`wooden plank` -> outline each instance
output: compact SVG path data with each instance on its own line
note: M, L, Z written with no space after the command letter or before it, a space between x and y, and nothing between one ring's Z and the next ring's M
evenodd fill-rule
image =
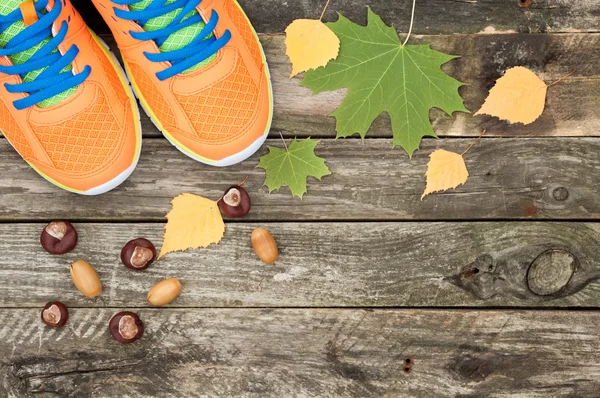
M485 128L489 136L600 136L600 98L597 94L600 90L600 50L600 34L570 34L558 35L536 34L496 34L489 35L414 36L414 43L431 43L433 49L462 56L444 66L445 71L466 84L460 91L469 110L476 111L482 105L490 89L507 68L519 65L529 67L548 83L553 82L571 70L576 68L576 74L548 91L546 109L540 118L529 126L511 125L496 118L459 113L451 117L436 108L429 113L434 129L439 136L476 136ZM261 40L268 58L274 89L275 108L271 136L278 139L280 132L288 137L301 136L335 137L335 118L329 116L340 104L347 90L312 95L309 89L298 86L302 77L289 79L291 67L285 52L284 35L262 35ZM370 137L392 137L392 132L388 115L384 114L374 124L368 133ZM142 129L146 137L156 137L162 135L142 111ZM111 36L103 36L114 51L119 52Z
M474 112L480 108L497 79L503 75L504 71L514 66L527 66L549 84L573 69L577 70L575 76L564 81L548 90L545 110L541 117L532 124L525 126L521 124L510 125L506 122L490 116L474 116L464 113L455 113L454 118L435 108L430 113L430 118L435 131L439 136L477 136L484 128L490 136L600 136L600 67L600 34L543 35L512 34L508 35L462 35L414 37L414 43L431 44L433 49L461 56L442 67L447 73L466 84L459 91L468 109ZM313 95L309 89L298 86L302 77L289 79L290 67L282 36L263 36L262 40L267 54L271 70L275 96L275 111L273 125L275 137L281 131L287 136L312 136L335 137L335 118L329 116L340 104L346 94L346 89ZM368 133L369 137L391 137L392 133L389 117L385 115L376 120Z
M68 326L60 330L50 330L41 323L38 310L0 310L0 395L12 397L34 394L41 397L68 396L116 396L139 397L159 396L340 397L454 397L458 396L515 397L590 397L598 395L600 367L600 319L597 312L523 311L329 310L217 310L213 309L157 310L144 309L137 312L145 322L145 335L135 343L124 346L112 341L107 330L108 320L118 309L81 309L72 311ZM404 362L408 357L412 364L410 372L404 372Z
M397 306L505 306L596 307L600 305L600 264L596 253L600 242L600 223L496 223L304 223L228 224L222 243L207 249L170 254L143 272L132 272L120 263L119 254L126 241L145 236L159 247L162 243L163 224L75 224L80 237L76 251L64 256L51 256L43 251L39 242L39 235L45 224L0 224L0 249L5 255L0 258L0 307L42 307L47 301L60 300L71 306L100 307L147 306L146 293L157 281L170 277L178 277L184 286L183 294L171 305L177 307L292 307ZM69 264L81 257L95 266L103 282L103 294L95 299L87 299L76 290L69 277ZM265 265L256 258L250 243L250 232L258 226L266 226L277 238L281 256L274 265Z
M534 0L528 8L518 0L423 0L418 2L415 13L415 23L412 30L418 34L444 34L507 31L527 33L544 32L600 32L600 25L597 18L600 12L600 6L596 0L579 0L575 1L555 0ZM314 19L319 17L325 2L321 0L239 0L256 30L262 33L282 33L292 20L299 18L309 18ZM371 0L367 3L363 0L344 0L332 4L325 15L324 21L334 21L338 12L358 23L365 24L368 5L389 24L393 24L400 32L408 32L412 0ZM98 32L108 32L108 29L90 2L86 0L71 0L82 14L87 23Z
M245 186L251 195L253 208L245 220L383 220L510 219L597 219L600 215L600 156L600 138L514 139L484 139L466 155L466 163L471 175L467 183L457 189L420 200L425 184L424 174L430 153L438 147L460 153L471 143L471 139L426 140L411 161L400 148L393 149L391 140L321 140L315 152L326 159L332 174L320 181L310 178L308 192L302 200L292 198L287 187L270 195L264 186L264 170L255 168L259 155L266 154L266 147L241 164L226 168L215 168L193 161L180 153L163 139L146 139L138 168L124 184L114 191L97 197L82 197L65 192L44 181L21 160L5 140L0 140L0 170L11 171L0 174L0 221L63 219L76 220L162 220L169 209L172 198L184 192L190 192L217 199L228 186L250 176ZM266 144L282 147L281 140L270 140Z

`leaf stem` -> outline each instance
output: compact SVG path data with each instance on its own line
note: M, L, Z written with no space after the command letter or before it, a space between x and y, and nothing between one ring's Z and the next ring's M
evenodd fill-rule
M464 156L478 141L482 138L486 131L485 128L482 132L470 145L461 155L462 156Z
M332 0L327 0L327 2L325 6L319 19L319 21L323 21L322 20L327 9L331 1Z
M560 78L554 82L548 85L547 87L550 87L556 84L573 74L576 70L577 69L573 69L572 71L565 75Z
M241 186L248 180L249 176L246 176L243 181L236 185ZM216 202L218 203L220 201L224 198L225 194L223 194Z
M279 133L282 140L285 148L286 150L287 152L288 150L288 148L284 138L281 132L281 130Z
M404 47L408 41L410 37L412 31L414 19L415 8L416 4L416 0L413 0L413 1L410 24L408 33L406 38L402 45L402 47Z
M249 176L246 176L243 181L238 184L238 186L241 186L248 180Z

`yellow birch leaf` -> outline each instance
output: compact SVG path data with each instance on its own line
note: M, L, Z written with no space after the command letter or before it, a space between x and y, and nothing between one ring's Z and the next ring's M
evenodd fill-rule
M159 258L170 252L181 251L188 249L195 249L199 247L206 247L213 243L217 243L222 239L225 229L225 225L218 206L217 202L193 194L185 193L175 197L172 201L172 209L167 215L168 222L165 227L164 241L159 256Z
M340 41L336 34L320 20L298 19L292 22L286 29L286 53L292 64L292 71L290 78L300 73L326 65L331 60L336 59L339 53Z
M466 182L469 175L462 155L441 149L439 149L431 153L426 174L426 188L421 198L421 201L427 195L434 192L447 190L458 186Z
M524 67L518 66L507 70L504 76L497 80L495 86L491 89L487 98L482 106L474 115L483 114L494 116L507 121L512 124L520 122L526 125L531 123L537 119L542 113L544 109L547 89L548 86L536 75L531 71Z

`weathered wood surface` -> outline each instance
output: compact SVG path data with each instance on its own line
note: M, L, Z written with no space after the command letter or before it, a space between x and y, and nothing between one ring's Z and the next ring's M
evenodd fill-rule
M477 136L482 129L487 129L487 136L600 136L600 50L600 34L563 34L559 35L537 34L497 34L493 35L458 35L413 37L413 43L431 43L433 49L462 56L444 66L445 72L467 84L459 90L468 109L474 112L482 105L490 89L506 69L515 66L528 66L549 84L575 68L576 74L548 90L545 112L539 119L527 126L520 124L512 125L491 116L475 116L458 112L452 117L435 108L431 111L430 116L434 129L439 136ZM274 87L275 111L271 134L276 139L281 132L288 137L335 137L335 118L329 116L340 104L347 90L312 95L308 88L298 86L302 77L289 79L291 67L285 52L284 35L262 35L261 39L268 59ZM368 133L368 137L392 137L392 132L388 115L384 114L374 124ZM149 138L162 135L142 111L143 134ZM103 36L116 53L115 41L109 36Z
M575 68L575 75L548 90L545 110L539 119L527 126L520 124L511 125L494 117L480 116L457 112L452 117L437 109L430 111L430 119L438 136L476 136L485 128L488 135L507 136L600 136L600 62L600 34L536 35L511 34L507 35L459 35L414 37L413 44L431 44L433 49L461 56L442 67L448 74L466 84L459 91L468 109L474 112L480 108L494 83L508 69L514 66L527 66L549 84ZM291 68L285 52L283 36L263 36L262 40L267 54L271 70L275 96L275 110L272 136L278 136L280 130L287 136L310 136L335 137L335 118L329 116L340 104L347 91L342 90L314 95L308 88L298 87L302 77L288 79ZM391 137L392 133L389 117L386 113L375 122L368 133L369 137ZM152 127L144 125L146 131L156 131Z
M252 197L252 208L245 220L378 220L515 219L597 219L600 215L600 138L512 139L485 138L466 155L466 162L470 175L468 182L454 190L420 199L425 186L424 174L430 153L438 147L460 153L471 143L473 139L428 139L411 159L399 148L392 149L391 140L321 140L315 152L325 158L332 173L321 181L309 178L308 194L301 200L292 198L287 187L269 194L264 182L264 170L255 168L259 156L267 152L266 147L241 164L226 168L215 168L198 163L181 154L163 139L146 139L138 168L124 184L112 192L96 197L82 197L65 192L44 181L22 161L5 140L0 140L0 170L11 170L0 175L0 221L52 219L89 220L147 220L161 221L170 208L172 198L186 191L217 199L228 185L239 182L249 175L246 187ZM281 140L269 140L266 144L283 147Z
M431 43L433 49L462 56L444 66L445 72L467 84L459 90L468 109L474 112L483 104L489 90L508 68L515 66L528 66L549 84L575 68L576 74L548 90L545 112L539 119L526 127L521 124L511 125L494 117L455 113L453 118L437 109L431 111L430 116L434 129L439 136L477 136L482 129L487 129L487 136L600 136L600 50L600 34L569 34L559 35L537 34L505 34L501 35L460 35L413 37L413 43ZM347 90L312 95L308 88L299 87L300 77L289 79L291 68L289 60L285 54L284 35L262 35L261 39L269 62L274 88L275 110L271 136L278 139L280 132L289 137L335 137L335 118L329 116L340 104ZM388 115L384 114L374 124L368 133L369 137L392 137L392 132ZM144 135L150 137L160 136L159 132L144 113L142 120ZM105 40L117 51L113 39L106 35Z
M107 329L109 318L120 309L72 309L68 325L60 330L50 330L41 323L37 309L0 310L0 396L73 397L241 396L248 397L474 397L593 397L600 388L600 318L593 312L468 311L299 309L289 310L142 309L138 311L146 326L145 335L135 344L124 346L112 341ZM406 358L412 363L411 372L403 371Z
M527 0L419 0L416 6L414 31L418 34L443 34L489 32L520 32L524 33L547 32L553 33L564 32L600 32L600 24L597 19L600 12L600 4L595 0L532 0L529 7L524 6ZM319 18L326 0L238 0L259 33L281 33L295 18ZM369 6L389 24L393 24L401 32L408 32L412 0L339 0L332 3L325 16L324 21L334 21L338 12L358 23L366 24L367 6ZM99 32L108 32L107 28L96 11L87 0L71 0L89 25Z
M297 397L426 397L441 396L498 397L597 396L600 388L600 322L597 311L559 311L540 308L600 307L600 264L597 251L600 237L600 189L600 138L516 138L524 136L600 136L600 1L534 0L527 7L524 0L419 0L412 43L431 43L434 49L462 56L443 66L446 72L467 84L460 91L469 110L477 110L497 78L510 66L525 65L549 83L575 68L578 72L549 90L544 114L534 124L510 126L491 117L456 114L454 119L435 109L429 114L435 130L442 137L472 137L487 129L487 137L466 156L471 179L457 190L420 200L428 155L437 147L462 153L472 139L425 140L411 162L400 148L391 149L391 128L386 114L373 124L367 140L335 140L335 119L328 116L342 101L344 90L314 96L291 78L281 33L294 18L318 18L324 0L240 0L261 36L273 77L276 107L271 137L324 137L316 153L326 158L333 174L320 182L309 178L309 193L302 201L291 198L286 188L270 195L262 184L265 172L254 168L266 148L242 164L226 169L211 168L188 159L165 142L146 116L142 116L145 139L142 159L134 175L120 188L101 197L83 198L62 191L45 182L23 162L3 138L0 143L0 223L0 397L216 396ZM228 185L246 177L254 208L242 222L229 222L222 244L205 249L171 254L142 273L131 272L120 264L119 251L127 240L144 235L160 246L165 215L174 196L186 191L217 199ZM332 22L337 12L364 24L368 5L402 33L408 29L411 0L334 1L324 19ZM74 219L81 237L77 250L65 256L50 256L40 249L39 234L47 219ZM107 333L108 320L116 312L133 307L147 324L144 338L131 346L118 345ZM104 294L93 300L84 298L72 285L67 266L80 257L95 265L104 283ZM252 251L249 236L255 226L269 227L279 243L281 258L273 265L261 264ZM166 309L148 308L145 293L157 281L170 276L182 279L184 293ZM71 307L71 318L66 328L52 331L40 323L39 312L45 303L57 298ZM115 46L89 1L73 0L93 28ZM514 307L530 310L487 310L483 307ZM532 222L536 219L579 220L574 222ZM432 311L397 307L441 307ZM493 222L467 222L463 220L497 220ZM281 147L279 138L267 143Z
M39 235L45 224L0 224L0 278L0 307L42 307L47 301L60 300L70 306L89 307L149 306L145 294L157 281L170 277L180 278L184 293L170 306L181 307L244 307L445 306L535 306L598 307L600 303L600 264L596 253L600 243L600 223L464 223L387 223L304 223L228 224L224 238L218 246L168 255L143 272L135 272L123 267L118 256L126 241L145 236L160 248L164 224L75 224L80 238L76 251L64 256L51 256L43 251L39 242ZM103 283L103 294L95 299L87 299L76 290L69 277L69 264L81 257L95 266ZM269 228L278 241L281 255L275 264L267 265L258 260L250 244L250 232L259 225ZM564 263L565 255L573 260Z

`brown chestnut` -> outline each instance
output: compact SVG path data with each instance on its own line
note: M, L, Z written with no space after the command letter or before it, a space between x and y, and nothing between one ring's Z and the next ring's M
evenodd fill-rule
M131 343L139 339L143 335L144 329L144 324L136 313L124 311L126 312L120 312L113 316L109 324L109 330L113 338L119 342L124 344Z
M41 233L40 242L45 251L52 254L64 254L73 250L77 244L78 238L77 232L71 223L64 221L53 221L48 224Z
M69 316L67 307L63 303L56 301L47 303L41 313L41 318L43 322L47 325L51 327L58 328L64 326L68 320Z
M226 190L223 196L219 201L219 206L222 212L228 217L237 218L245 216L250 211L251 203L250 198L246 190L239 185L235 185Z
M129 241L124 247L121 252L121 260L126 267L135 270L143 270L149 267L156 258L156 249L152 242L144 238L140 238Z

